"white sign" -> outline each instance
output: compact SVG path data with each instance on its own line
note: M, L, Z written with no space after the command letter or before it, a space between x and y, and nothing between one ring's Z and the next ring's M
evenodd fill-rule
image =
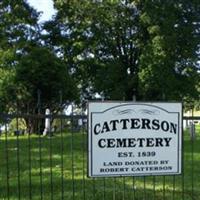
M88 120L88 141L88 169L89 167L88 175L91 177L124 176L166 175L181 174L182 146L182 103L156 103L110 102L90 102L88 106L89 107Z

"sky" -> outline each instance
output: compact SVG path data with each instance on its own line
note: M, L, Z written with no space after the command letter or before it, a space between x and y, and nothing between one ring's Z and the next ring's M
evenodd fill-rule
M52 15L55 14L55 11L53 7L53 1L51 0L27 0L29 4L33 7L38 11L42 11L44 13L42 14L41 15L40 22L46 21L50 19L51 19Z

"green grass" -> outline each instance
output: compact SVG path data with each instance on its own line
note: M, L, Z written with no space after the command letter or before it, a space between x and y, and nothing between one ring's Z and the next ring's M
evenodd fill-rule
M107 178L87 178L87 135L83 133L63 133L63 139L59 133L51 138L41 137L34 135L29 136L27 135L18 137L8 136L8 139L4 134L0 138L0 200L7 199L13 200L21 198L25 200L29 199L38 200L42 197L46 200L52 199L56 200L63 199L69 200L73 199L100 200L104 199L123 200L141 200L145 199L150 200L154 199L159 200L163 199L168 200L178 200L182 199L191 200L200 200L200 126L197 130L198 134L195 141L191 142L188 131L184 133L184 175L180 176L167 176L145 177Z

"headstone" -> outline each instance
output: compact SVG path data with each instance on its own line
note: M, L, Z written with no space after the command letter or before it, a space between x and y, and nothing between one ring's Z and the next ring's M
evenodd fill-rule
M78 124L81 128L83 125L83 120L82 119L78 119Z
M50 133L50 119L51 118L47 117L45 119L45 128L43 132L43 134L44 136ZM47 108L45 112L45 115L50 115L50 109Z

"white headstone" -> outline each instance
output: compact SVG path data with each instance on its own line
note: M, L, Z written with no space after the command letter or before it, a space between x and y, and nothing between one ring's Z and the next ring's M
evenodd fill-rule
M82 119L78 119L78 124L79 126L83 126L83 120Z
M47 117L45 119L45 128L43 132L43 134L44 136L48 134L49 132L50 134L50 119L51 118ZM47 108L45 111L45 115L50 115L50 109Z

